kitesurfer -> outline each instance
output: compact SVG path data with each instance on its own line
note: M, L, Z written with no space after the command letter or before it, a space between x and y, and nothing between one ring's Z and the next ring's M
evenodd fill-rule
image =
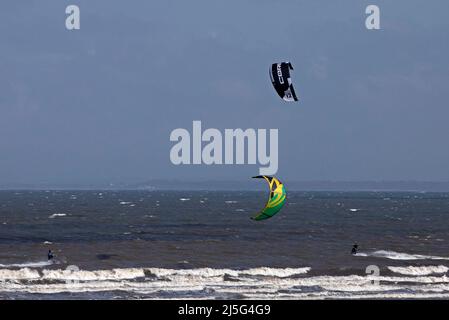
M358 245L356 244L354 244L352 250L351 249L351 254L355 255L356 253L357 255Z
M54 256L51 250L49 250L48 253L48 260L52 260Z

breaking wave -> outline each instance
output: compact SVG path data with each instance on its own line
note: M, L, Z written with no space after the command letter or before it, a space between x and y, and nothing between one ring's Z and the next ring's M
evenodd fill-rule
M432 256L426 255L411 254L405 253L401 253L393 251L379 250L380 251L376 251L369 253L365 253L361 252L356 254L356 256L365 257L372 257L385 258L395 260L449 260L449 257Z
M96 295L100 299L110 292L122 291L127 299L135 297L157 299L183 299L188 298L205 299L218 298L225 299L238 297L244 299L289 299L360 298L449 298L449 279L444 273L448 269L442 265L434 267L407 267L401 268L389 267L391 271L406 274L406 276L360 276L356 275L340 276L308 276L309 268L277 268L263 267L239 270L206 268L190 269L140 268L125 268L105 270L56 270L23 268L18 270L0 269L0 293L12 294L63 294L72 293Z
M299 268L279 268L261 267L259 268L255 268L239 270L233 269L217 269L209 268L187 269L172 269L152 268L144 269L148 272L157 276L186 276L209 277L222 277L225 275L229 275L237 277L242 276L250 276L281 277L290 277L294 275L298 275L307 273L310 269L309 267Z
M89 281L120 280L125 280L149 277L172 279L183 277L189 278L193 277L202 278L223 277L229 275L237 277L254 276L284 278L307 273L311 268L274 268L264 267L240 270L230 269L217 269L209 268L187 269L142 268L121 268L106 270L97 270L91 271L68 268L67 270L55 269L56 270L45 269L40 271L30 268L40 266L40 264L29 264L7 265L11 267L26 266L20 270L0 269L0 280L22 279L25 280L35 279L48 280L66 280Z
M54 263L51 261L49 261L45 260L47 261L28 262L12 264L0 264L0 268L40 268L52 265Z
M436 274L444 274L448 272L449 268L445 266L441 265L439 266L417 266L399 267L395 267L391 266L387 268L394 273L397 273L405 275L420 276Z

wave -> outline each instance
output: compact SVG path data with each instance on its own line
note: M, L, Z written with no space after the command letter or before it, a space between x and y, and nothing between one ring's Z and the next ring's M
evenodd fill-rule
M393 272L405 275L419 276L437 274L444 274L448 272L449 268L445 266L441 265L437 266L415 266L401 267L397 267L389 266L388 269Z
M108 270L100 270L90 271L80 270L73 266L68 268L65 270L43 270L42 275L42 279L47 280L60 280L64 281L68 280L75 281L94 281L117 280L127 280L140 278L145 276L144 269L138 268L120 268Z
M12 264L0 264L0 268L40 268L52 265L53 263L54 262L50 261L44 260L46 261L28 262Z
M4 269L0 269L0 287L1 289L1 284L3 281L26 280L38 280L41 278L41 274L35 269L25 268L21 268L23 269L16 270Z
M304 274L308 273L311 269L310 267L298 268L276 268L262 267L258 267L260 268L255 268L244 270L240 273L244 274L277 277L290 277L296 275Z
M147 272L159 277L176 276L192 276L208 278L209 277L222 277L226 275L235 277L244 276L281 277L289 277L296 275L305 274L312 269L308 267L300 268L282 268L261 267L257 268L245 269L240 270L234 269L217 269L209 268L187 269L173 269L151 268L145 269Z
M311 268L277 268L262 267L241 270L204 268L192 269L133 268L88 271L82 270L40 270L25 268L18 270L0 269L0 293L7 293L8 297L13 297L15 293L23 297L24 294L57 294L84 293L91 298L87 293L97 293L96 297L101 298L107 297L107 293L122 292L129 298L176 299L196 298L194 299L231 298L238 296L242 299L312 299L334 298L445 298L449 297L449 278L445 275L433 276L359 276L355 275L343 276L314 276L292 277L297 274L306 274Z
M401 253L393 251L380 250L378 251L371 252L369 253L365 253L361 252L356 254L355 256L364 257L372 257L385 258L395 260L449 260L449 257L432 256L428 255L422 255L405 253Z
M41 270L41 272L31 269L32 266L37 266L37 264L22 264L18 265L9 265L10 267L23 266L27 266L19 270L0 269L0 280L19 279L28 280L32 279L51 280L91 281L120 280L126 280L150 277L150 278L175 280L182 278L196 278L200 279L215 278L222 278L226 276L242 277L249 276L273 277L284 278L307 273L311 268L275 268L263 267L239 270L231 269L217 269L209 268L187 269L142 268L121 268L89 271L85 270L80 270L74 266L69 267L65 270L59 269L52 270L48 269Z

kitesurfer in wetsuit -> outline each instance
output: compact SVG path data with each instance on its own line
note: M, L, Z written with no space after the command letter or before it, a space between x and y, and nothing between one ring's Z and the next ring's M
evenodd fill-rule
M358 245L356 244L354 244L352 250L351 249L351 254L355 255L356 254L357 254Z
M48 260L54 259L53 258L54 256L51 250L49 250L48 253Z

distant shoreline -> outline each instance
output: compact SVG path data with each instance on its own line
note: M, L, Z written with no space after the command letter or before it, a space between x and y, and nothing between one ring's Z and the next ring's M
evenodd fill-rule
M199 181L157 180L141 183L87 184L8 184L0 187L0 191L53 190L114 190L118 191L123 190L171 191L199 191L203 190L218 191L230 191L234 190L243 191L250 191L265 190L267 186L251 179L243 181ZM355 192L449 192L449 182L431 182L409 181L292 181L284 180L285 187L291 191Z

